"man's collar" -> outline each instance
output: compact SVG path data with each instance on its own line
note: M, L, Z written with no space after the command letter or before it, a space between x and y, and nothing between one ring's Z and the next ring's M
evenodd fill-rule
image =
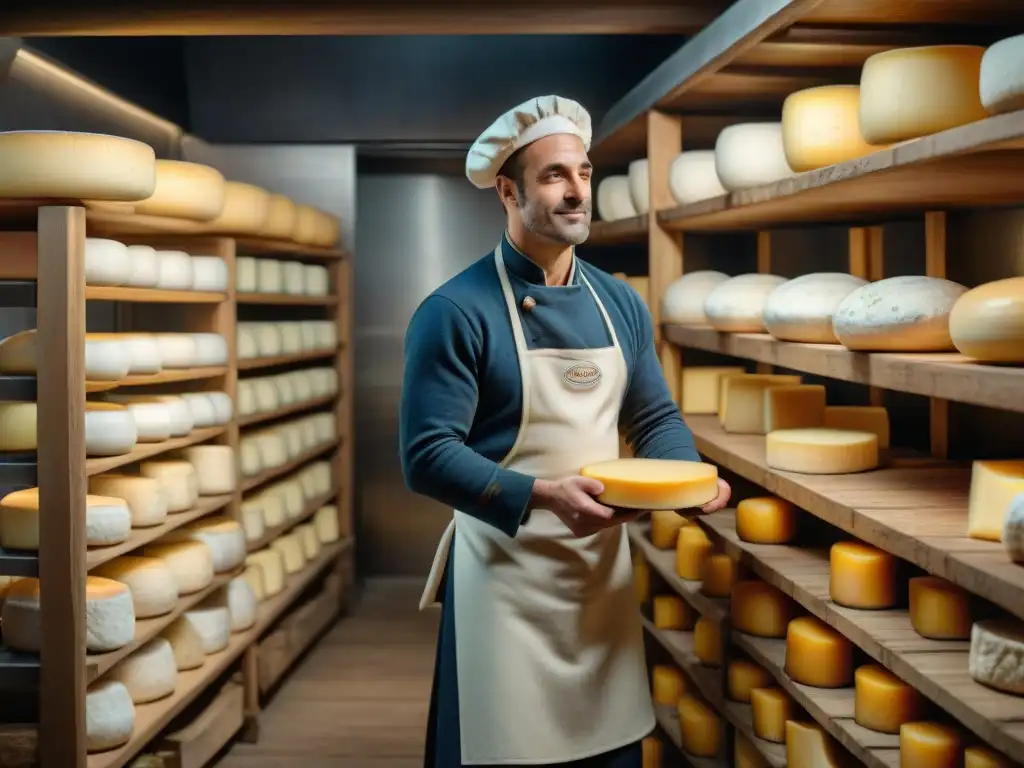
M512 243L506 230L502 238L501 246L503 259L507 270L526 282L539 285L545 285L545 277L543 269L521 251ZM579 285L579 275L577 267L577 260L574 247L572 263L566 285Z

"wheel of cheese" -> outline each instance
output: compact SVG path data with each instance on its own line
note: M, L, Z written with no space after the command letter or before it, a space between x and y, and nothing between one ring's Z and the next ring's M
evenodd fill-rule
M131 270L126 284L133 287L155 288L159 280L159 262L154 247L143 245L127 245Z
M296 480L286 480L276 485L275 490L279 495L283 502L286 516L291 520L300 516L304 510L305 503L305 498L300 485Z
M797 172L809 171L854 159L874 152L882 148L867 143L861 135L859 127L860 89L854 85L830 85L795 91L784 100L782 111L783 145L788 166Z
M672 282L667 288L661 302L661 312L663 321L667 323L690 325L707 325L707 318L703 309L706 300L713 290L730 279L729 275L713 270L704 270L685 274Z
M256 289L258 293L280 293L283 289L283 274L282 261L275 259L256 259L257 282Z
M698 462L633 458L622 458L588 465L582 468L580 474L600 481L605 489L597 497L600 502L611 507L652 510L676 510L703 506L718 496L718 474L715 465Z
M86 238L84 257L84 272L86 285L95 286L119 286L127 283L131 275L131 266L127 246L114 240L93 238Z
M105 334L86 334L84 355L85 373L87 380L96 382L109 381L117 381L126 377L130 369L128 350L122 342ZM37 371L38 337L36 329L31 329L14 334L0 341L0 372L5 374L24 375L36 375Z
M270 195L265 189L252 185L228 180L225 185L225 195L223 208L219 215L209 223L207 228L211 233L241 235L257 235L263 230L269 211Z
M304 351L314 351L317 347L317 327L315 321L301 321L300 327L302 338L302 343Z
M298 322L285 322L277 324L278 334L281 340L281 350L283 354L299 354L302 350L302 344L301 327Z
M708 293L703 309L708 323L716 330L722 332L745 333L762 333L765 329L763 314L764 305L770 293L787 282L786 278L769 274L747 274L734 277L721 283Z
M980 69L979 88L981 101L986 110L994 114L1001 114L1016 111L1024 108L1024 52L1024 35L1017 35L996 42L987 48L982 58Z
M165 402L151 397L139 396L134 398L120 400L128 409L131 413L135 424L138 442L146 443L161 442L165 441L171 437L172 427L172 414L170 406Z
M219 171L206 165L181 161L160 159L155 162L155 187L152 195L135 203L135 211L139 214L184 219L207 222L212 220L220 214L224 205L225 191L225 179Z
M635 160L629 163L628 170L629 189L634 208L639 215L646 214L650 208L649 197L649 163L647 158Z
M945 279L922 276L904 276L884 279L861 287L846 296L835 310L832 329L841 344L850 350L880 352L938 352L953 351L954 347L949 330L949 318L954 305L967 289L963 286Z
M778 470L808 474L847 474L875 469L878 465L878 440L876 434L867 432L821 428L775 430L767 434L765 459L768 466Z
M173 650L177 671L186 671L202 667L205 662L202 639L193 624L183 616L172 623L160 636L170 643Z
M188 406L191 414L193 427L197 429L209 428L218 424L218 415L213 402L206 393L183 393L181 396Z
M213 557L210 547L200 541L163 541L147 545L144 550L145 555L158 558L165 562L173 573L178 586L178 595L187 595L203 590L212 583L214 576L214 566Z
M138 436L134 415L126 406L114 403L96 402L86 402L84 417L86 452L88 456L119 456L130 452L137 442Z
M861 135L868 144L886 144L917 138L985 118L987 114L980 97L980 73L985 47L966 45L942 45L889 50L869 56L861 71L859 120Z
M149 197L155 189L155 152L149 145L129 139L99 134L52 131L0 131L0 197L8 198L116 201L138 201Z
M38 551L40 538L39 495L38 487L13 491L0 499L0 542L5 549ZM122 499L93 495L86 496L85 517L86 545L91 547L113 545L127 540L131 532L131 515L127 504Z
M329 294L330 288L329 273L326 267L318 265L304 265L303 273L304 287L304 292L308 295L321 296L325 296Z
M195 291L212 292L222 292L228 289L228 266L219 256L199 256L192 256L192 280L191 289Z
M109 674L109 678L119 681L126 686L135 705L157 701L174 693L178 681L177 666L172 646L165 638L157 637L147 643L116 665Z
M129 692L122 682L111 679L103 679L90 686L86 692L85 708L86 712L86 749L88 753L104 752L122 746L130 740L135 726L135 709Z
M717 175L724 189L733 192L777 182L794 174L787 162L783 141L783 128L781 123L740 123L728 126L719 133L715 146L715 165Z
M162 368L162 359L158 343L152 334L138 333L98 333L87 335L88 340L105 342L118 343L124 348L128 366L127 375L152 375L160 372Z
M326 320L320 321L313 321L316 335L317 348L326 351L336 349L338 343L337 336L337 327L333 321Z
M318 557L322 549L321 543L312 524L304 524L296 527L295 531L302 545L305 558L310 561Z
M269 197L267 218L260 235L266 238L278 240L286 240L290 239L295 228L296 214L296 206L287 196L279 194L273 194Z
M225 598L220 594L212 596L195 608L185 612L185 618L195 628L201 639L204 653L209 656L223 651L228 645L230 641L230 616L228 608L224 603Z
M169 565L159 558L129 555L120 557L101 565L95 570L95 574L124 584L130 590L136 619L146 619L168 614L175 609L179 596L177 580Z
M608 176L598 184L596 200L597 211L601 220L609 222L637 216L637 211L631 195L629 177L625 175Z
M166 520L168 509L168 501L164 488L157 479L147 477L109 473L89 477L89 491L94 494L121 499L127 504L131 519L131 528L144 528L163 524Z
M254 324L246 323L239 323L236 327L236 355L238 359L242 360L255 358L259 356L259 352Z
M286 522L286 518L284 502L280 495L272 490L268 489L257 496L260 505L263 512L265 527L271 529L276 528L282 525Z
M142 462L139 467L139 471L142 476L157 480L160 484L167 502L168 512L173 513L189 510L196 505L199 496L197 473L190 462L178 460L157 460Z
M252 257L238 257L236 260L236 291L239 293L252 293L257 291L257 270L256 259Z
M240 576L232 579L227 588L227 598L231 632L239 632L248 629L256 623L258 599L248 580Z
M290 295L301 295L305 293L305 265L300 262L294 261L287 261L283 263L283 292Z
M669 170L669 189L675 201L681 205L688 205L704 200L722 196L727 194L718 177L715 164L715 152L711 150L684 151L674 159Z
M327 461L322 461L314 463L310 467L310 472L313 478L314 489L316 494L324 494L330 491L333 486L333 469L331 463Z
M1024 277L1013 277L983 284L968 291L958 298L949 315L949 330L952 342L958 351L964 355L985 363L1024 363Z
M249 585L258 602L261 602L267 598L265 587L263 581L263 572L259 567L252 565L248 565L244 570L240 578L244 579Z
M215 574L226 573L235 569L243 563L246 555L246 542L243 527L236 521L225 517L215 516L200 519L184 526L173 533L165 540L174 541L189 540L203 543L210 549Z
M183 251L159 250L156 252L158 268L157 288L163 290L191 290L193 283L193 270L191 257Z
M135 619L131 594L126 586L118 582L98 576L88 576L85 585L86 597L85 614L86 648L89 652L100 653L118 650L134 639ZM7 591L0 616L3 627L4 644L10 649L36 653L40 652L41 642L40 582L38 578L22 578L12 583Z
M228 361L228 347L226 339L222 335L214 333L194 333L190 334L195 343L195 352L194 364L199 367L216 366L226 365Z
M1003 617L976 622L972 627L969 657L969 674L977 682L990 688L1017 696L1024 696L1024 665L1020 660L1024 655L1024 623L1015 618Z
M278 552L281 556L284 569L287 574L294 574L300 572L307 565L301 543L293 532L282 535L270 543L270 548L274 551Z
M169 410L171 430L171 437L183 437L191 433L194 428L191 409L187 401L180 395L158 395L150 396L156 400L166 404Z
M316 222L315 229L314 244L320 247L331 248L338 244L340 237L340 222L336 216L320 210L315 210L315 218Z
M813 273L789 280L776 288L768 295L763 307L763 319L767 332L775 338L785 341L809 343L838 344L833 329L833 317L840 303L853 291L869 283L865 279L843 273Z
M233 417L234 413L234 405L232 399L227 393L218 391L205 392L205 396L212 402L216 416L216 423L219 425L227 424Z
M159 333L154 336L160 348L162 367L173 369L194 367L197 352L195 340L190 334L178 333Z
M317 238L317 226L318 222L317 211L312 206L297 204L296 209L295 227L290 238L299 244L308 245L313 245Z
M280 593L285 586L285 577L284 566L281 554L273 549L265 548L247 556L246 565L258 568L262 576L266 597L270 598Z
M294 385L294 378L289 374L281 374L271 378L271 382L277 393L280 402L285 406L289 406L295 404L296 400Z

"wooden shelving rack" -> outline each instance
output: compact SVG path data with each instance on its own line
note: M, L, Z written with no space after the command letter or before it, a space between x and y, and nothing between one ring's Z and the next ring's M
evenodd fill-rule
M1024 700L975 684L968 672L969 641L927 641L911 629L908 610L860 611L840 607L829 600L828 544L840 538L857 538L898 556L909 570L943 577L969 591L984 608L1024 618L1024 568L1009 561L1001 545L966 537L970 462L950 461L949 403L1024 413L1024 368L976 364L956 354L864 354L836 346L780 342L764 334L731 334L661 323L660 299L668 285L684 273L689 233L755 238L756 272L772 272L774 230L846 226L849 272L874 281L887 276L881 227L887 222L915 221L924 226L923 274L946 278L950 211L1024 205L1020 176L1024 161L1024 112L1003 114L771 184L686 206L677 205L668 189L669 164L684 149L712 149L717 132L730 123L780 120L782 101L793 91L824 84L856 83L866 57L888 49L942 43L988 44L1024 31L1024 5L1002 0L911 0L899 3L855 0L739 0L614 108L599 129L592 155L599 175L646 156L649 166L651 211L647 215L614 222L595 222L589 242L598 245L646 244L651 314L666 381L680 403L681 371L690 349L714 353L750 370L796 372L864 386L871 403L881 403L885 391L928 397L929 436L927 453L900 452L878 471L845 476L811 476L775 471L765 464L764 436L725 434L714 416L685 416L700 453L742 489L733 499L772 494L798 505L807 533L788 546L751 545L737 538L733 510L697 519L718 549L738 561L747 577L766 581L792 597L802 611L822 619L852 641L859 659L880 663L927 697L940 717L959 725L970 743L983 743L1024 765ZM681 751L678 720L672 708L659 710L663 744L680 746L673 759L697 766L732 766L733 732L747 736L771 768L786 766L786 747L756 738L749 706L729 700L726 673L731 658L747 657L766 668L793 699L861 764L881 768L899 766L899 737L869 731L854 722L854 689L822 690L796 684L784 673L785 641L752 637L731 628L729 601L706 598L699 583L677 577L673 551L653 547L646 524L631 524L630 541L653 575L653 594L679 594L701 615L719 624L724 664L713 670L694 656L692 633L660 630L645 618L651 658L681 668L693 689L719 714L725 730L717 759L698 758ZM696 268L744 272L720 252Z
M36 327L41 338L36 377L0 376L1 399L38 402L38 448L34 455L6 456L0 463L0 492L39 485L41 541L38 553L0 551L0 575L38 576L41 585L42 647L38 657L0 649L0 684L7 702L0 727L0 765L51 768L121 768L145 750L159 754L191 740L199 744L189 758L166 763L187 768L209 750L212 729L221 746L241 729L243 738L256 739L261 699L261 644L293 615L316 603L317 626L301 625L305 647L340 613L353 582L352 533L352 351L351 336L352 256L345 251L187 232L152 217L118 217L73 200L57 203L6 201L0 209L0 306L36 308ZM87 755L85 699L87 686L237 574L221 574L203 591L182 597L171 614L137 621L133 643L109 654L85 652L85 583L88 572L204 516L221 513L240 521L244 495L313 459L331 460L334 489L309 501L304 520L325 504L337 505L342 538L324 548L302 571L288 576L284 590L260 603L255 627L231 635L230 645L193 671L179 672L175 693L152 703L136 705L133 737L121 748ZM140 443L128 455L87 459L84 434L86 302L116 302L118 331L141 330L219 333L228 341L228 365L181 370L121 380L116 387L146 387L157 392L222 391L235 400L240 371L308 365L308 358L338 371L338 395L243 419L234 414L230 422L159 443ZM104 548L87 548L85 541L85 501L89 476L195 444L211 442L232 446L237 460L241 431L291 414L333 412L337 441L254 478L236 477L236 491L220 496L203 496L192 510L172 514L158 527L134 529L128 542ZM218 256L228 265L228 290L217 293L86 286L84 266L86 236ZM275 310L283 304L305 305L336 324L338 343L335 353L238 363L235 346L238 307L253 302ZM325 264L331 273L331 295L324 297L236 296L235 258L247 254ZM186 729L178 740L159 738L210 695L217 697L199 733ZM285 531L276 529L248 546L251 552ZM295 652L276 665L278 678L297 657ZM322 590L296 611L314 583Z

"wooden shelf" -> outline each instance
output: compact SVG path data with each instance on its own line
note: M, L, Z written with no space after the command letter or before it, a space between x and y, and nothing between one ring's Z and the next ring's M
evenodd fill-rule
M337 399L337 395L330 395L276 409L272 411L251 414L239 419L238 424L241 428L275 420L283 417L307 412L325 406L334 404Z
M648 216L644 214L624 219L612 221L606 221L600 220L592 222L589 236L584 245L613 245L631 243L646 243L648 232Z
M221 426L195 430L187 436L154 443L139 443L128 453L118 456L89 458L86 462L86 475L92 476L176 450L208 441L225 433L225 427Z
M808 344L779 341L766 334L727 334L702 326L663 325L665 338L675 344L773 365L805 373L925 396L1024 413L1024 368L979 364L959 354L910 354L853 352L839 345Z
M321 350L270 357L238 359L238 370L247 371L265 368L270 368L312 361L331 359L337 354L337 350Z
M85 299L90 300L97 300L117 302L144 303L205 304L218 304L227 300L227 294L222 292L211 292L176 290L165 290L150 288L113 287L103 286L87 286L85 290Z
M829 554L827 550L750 544L740 540L735 531L735 511L728 510L699 518L699 522L712 532L712 537L723 543L727 552L750 568L757 576L789 595L812 614L829 624L869 655L972 730L983 740L1016 760L1024 762L1024 737L1017 725L1024 719L1024 699L998 692L974 682L968 672L969 641L937 641L923 638L913 630L908 612L903 609L875 611L849 609L832 603L829 596Z
M319 555L300 572L288 578L285 588L278 594L260 604L257 622L252 631L254 639L262 635L293 604L295 600L318 575L331 565L336 564L340 555L352 546L352 539L344 539L325 545Z
M229 369L225 366L207 366L203 367L184 369L168 369L156 374L130 376L117 382L117 387L134 386L147 386L178 382L195 381L225 376Z
M304 465L336 449L340 443L339 439L306 451L299 456L278 467L265 470L258 474L243 480L242 485L243 492L247 492L265 485L274 480L284 476L300 468Z
M239 254L270 257L314 259L318 260L331 261L345 259L351 255L339 248L328 248L316 246L302 245L291 242L241 237L236 239Z
M308 501L307 501L302 512L294 518L282 525L265 531L259 539L247 543L247 551L251 553L268 546L271 542L292 529L310 519L320 508L334 500L339 492L335 488Z
M236 297L236 303L250 305L310 306L335 306L338 302L337 297L328 295L298 295L274 293L238 293Z

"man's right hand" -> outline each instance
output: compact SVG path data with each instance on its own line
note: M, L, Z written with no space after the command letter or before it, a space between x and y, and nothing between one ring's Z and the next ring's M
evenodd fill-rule
M642 512L627 514L616 514L615 510L598 502L594 497L603 492L604 488L602 483L596 479L575 475L553 481L535 480L530 508L549 509L566 525L576 538L580 538L591 535L605 528L619 525L640 516Z

